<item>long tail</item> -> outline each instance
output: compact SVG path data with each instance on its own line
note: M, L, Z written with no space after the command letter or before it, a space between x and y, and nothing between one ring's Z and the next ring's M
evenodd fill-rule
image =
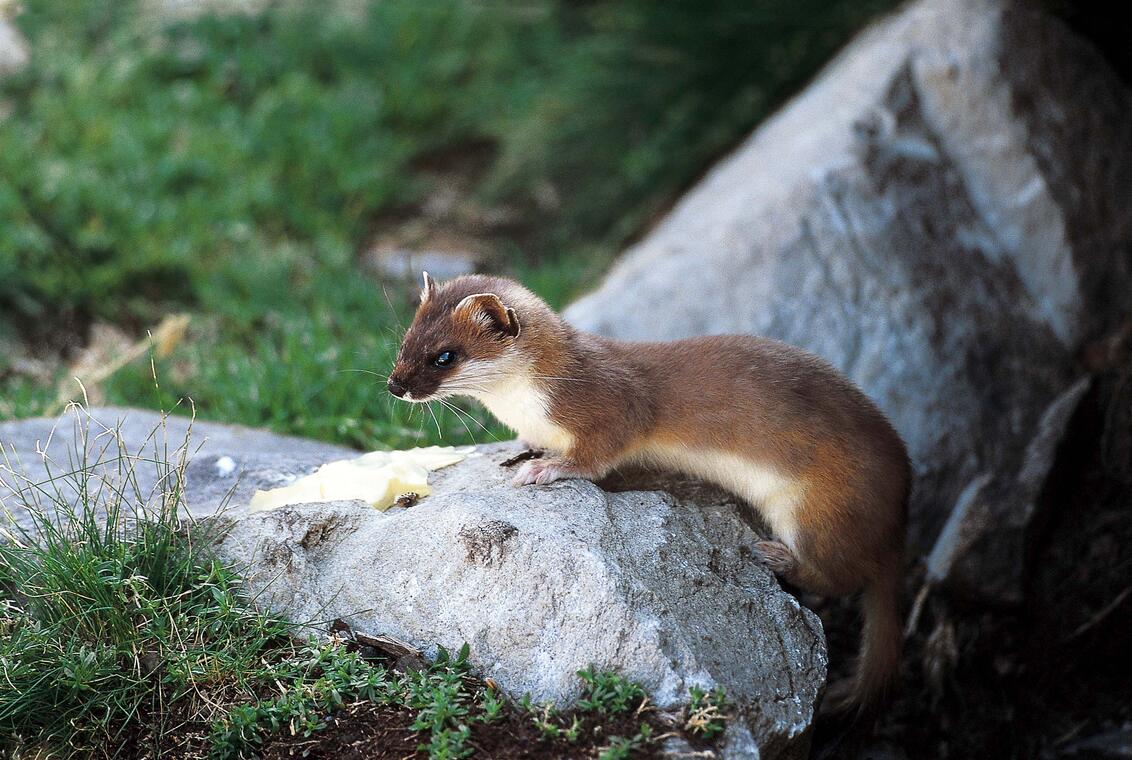
M900 564L895 562L893 567L878 577L864 590L861 602L864 624L851 701L858 711L866 710L881 703L898 678L902 655L903 635L900 607Z

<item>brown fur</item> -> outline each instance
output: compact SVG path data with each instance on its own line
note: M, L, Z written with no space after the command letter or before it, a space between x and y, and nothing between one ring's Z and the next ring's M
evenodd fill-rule
M597 478L626 461L651 462L657 445L668 450L733 454L787 480L796 528L791 538L763 544L762 554L785 579L806 590L822 594L863 593L865 622L860 665L848 702L859 707L876 702L894 678L900 662L899 588L910 472L904 444L881 412L864 394L828 363L794 346L754 336L711 336L668 342L624 342L577 332L522 286L501 278L470 276L457 279L440 288L426 286L422 303L408 332L392 375L419 400L435 393L468 392L468 384L444 384L452 369L438 370L428 364L438 351L454 349L463 357L527 373L545 400L548 419L569 434L572 444L549 461L537 464L526 482L547 482L561 476ZM497 295L473 308L453 309L467 297L484 293Z

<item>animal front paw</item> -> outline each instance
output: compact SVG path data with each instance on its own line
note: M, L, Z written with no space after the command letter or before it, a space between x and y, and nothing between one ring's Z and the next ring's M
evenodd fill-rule
M513 485L520 486L533 484L544 485L560 479L578 477L582 475L576 468L561 460L555 459L538 459L525 462L513 479Z

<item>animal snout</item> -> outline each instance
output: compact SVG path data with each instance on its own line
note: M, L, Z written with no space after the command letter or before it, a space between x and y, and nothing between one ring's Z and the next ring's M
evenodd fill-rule
M407 390L405 386L401 382L394 378L390 377L387 384L388 389L391 394L397 397L403 397Z

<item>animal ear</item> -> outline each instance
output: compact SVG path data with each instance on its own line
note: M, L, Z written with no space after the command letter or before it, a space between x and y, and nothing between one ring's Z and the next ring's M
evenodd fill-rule
M420 294L420 302L423 304L431 298L436 295L438 289L436 283L426 270L423 273L423 287Z
M494 330L506 336L516 337L520 334L521 326L515 311L509 307L505 306L498 296L488 293L482 293L468 296L461 300L454 309L454 315L479 322L488 329Z

